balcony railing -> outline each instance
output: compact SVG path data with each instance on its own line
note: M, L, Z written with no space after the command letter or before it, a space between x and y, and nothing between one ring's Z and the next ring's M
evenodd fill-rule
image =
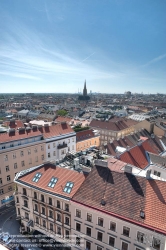
M58 149L62 149L67 147L67 144L65 143L61 144L60 143L57 147Z

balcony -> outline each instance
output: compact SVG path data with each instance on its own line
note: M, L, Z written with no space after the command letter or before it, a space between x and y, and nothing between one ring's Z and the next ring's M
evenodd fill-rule
M62 149L67 147L67 144L65 143L61 144L60 143L57 147L58 149Z

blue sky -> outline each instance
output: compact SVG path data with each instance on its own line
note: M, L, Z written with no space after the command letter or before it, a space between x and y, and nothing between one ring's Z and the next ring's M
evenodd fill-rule
M133 92L154 93L158 92L166 94L166 0L95 0L93 1L87 0L0 0L0 93L35 92L74 93L83 88L84 81L86 78L88 91L110 93L123 93L129 90Z

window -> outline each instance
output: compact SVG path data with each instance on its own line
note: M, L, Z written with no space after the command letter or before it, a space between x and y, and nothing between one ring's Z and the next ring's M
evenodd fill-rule
M39 219L40 218L36 217L36 224L39 224Z
M81 210L76 209L76 217L81 218Z
M14 169L17 169L17 163L14 163Z
M41 194L41 201L44 202L44 195Z
M20 208L18 208L18 215L20 215Z
M89 236L91 236L91 228L87 227L86 230L86 234Z
M28 203L27 200L24 200L24 207L28 207Z
M44 160L44 155L41 155L41 159Z
M65 224L68 225L69 225L69 218L67 217L65 217Z
M49 210L49 217L52 218L53 218L53 211L51 210Z
M38 182L38 181L42 175L41 173L36 173L32 181L34 182Z
M21 166L24 167L25 165L24 161L21 161Z
M25 219L29 220L29 215L26 211L25 214Z
M37 199L37 194L38 193L34 192L34 199Z
M43 227L47 228L46 227L46 222L47 221L43 220Z
M0 195L4 193L3 189L0 189Z
M129 237L130 230L131 229L125 226L123 228L123 235L127 237Z
M57 227L57 234L61 235L61 227Z
M65 211L69 212L69 204L65 204Z
M68 239L69 239L69 231L67 230L65 230L65 238Z
M29 162L29 164L32 164L32 159L30 157Z
M13 153L13 159L17 158L16 157L16 153Z
M69 182L67 182L65 188L64 187L64 192L69 193L70 193L74 184L75 183Z
M50 153L48 153L48 158L50 158Z
M55 148L56 144L54 142L53 144L53 148Z
M80 246L80 237L76 237L76 245L79 246Z
M41 151L45 150L44 149L43 145L42 147L41 145Z
M26 197L27 193L26 190L27 189L23 188L23 195L25 195Z
M44 216L45 214L45 209L46 208L42 207L42 212L41 212Z
M110 230L115 231L116 231L116 223L112 222L110 222Z
M31 154L31 150L29 148L28 153L29 156Z
M56 151L53 151L53 156L56 156Z
M8 161L8 155L5 155L4 158L5 161Z
M103 218L100 218L99 216L98 221L98 225L103 227Z
M20 153L20 156L24 156L24 152L22 150Z
M54 224L50 223L50 230L53 231L53 225Z
M74 138L72 138L72 142L74 142Z
M72 150L74 150L74 145L72 145Z
M60 208L60 201L57 200L57 208Z
M11 191L12 190L12 186L9 186L8 189L8 191Z
M52 198L49 197L49 205L52 205Z
M97 245L97 250L102 250L102 247L98 246Z
M91 243L87 241L86 242L86 250L91 250Z
M157 171L154 171L154 175L155 175L159 177L161 176L161 173Z
M53 188L58 180L57 178L53 177L52 177L48 185L48 187L49 187Z
M88 222L92 222L92 214L87 213L87 220Z
M48 144L48 149L50 149L50 144Z
M109 245L114 247L115 242L115 238L110 236L109 239Z
M97 234L97 240L102 241L103 234L102 233L98 231Z
M61 222L61 214L58 213L57 216L57 221Z
M140 232L137 232L137 238L138 242L144 243L145 234Z
M122 242L122 246L121 250L128 250L128 244L126 242Z
M36 162L38 162L38 156L36 156L35 159Z
M38 211L38 205L36 203L34 209L37 213Z
M34 150L34 151L36 154L38 150L37 149L36 147Z
M0 184L2 184L2 178L0 178Z
M158 239L154 237L153 238L152 245L154 249L159 250L160 250L161 241Z
M9 166L6 166L6 172L10 171L9 170Z
M80 223L76 223L76 231L79 231L80 233L81 229L81 224Z

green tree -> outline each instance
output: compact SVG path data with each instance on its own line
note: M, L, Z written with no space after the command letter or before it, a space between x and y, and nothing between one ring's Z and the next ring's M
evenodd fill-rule
M67 115L67 111L62 109L63 110L60 110L56 113L61 116L66 116Z

